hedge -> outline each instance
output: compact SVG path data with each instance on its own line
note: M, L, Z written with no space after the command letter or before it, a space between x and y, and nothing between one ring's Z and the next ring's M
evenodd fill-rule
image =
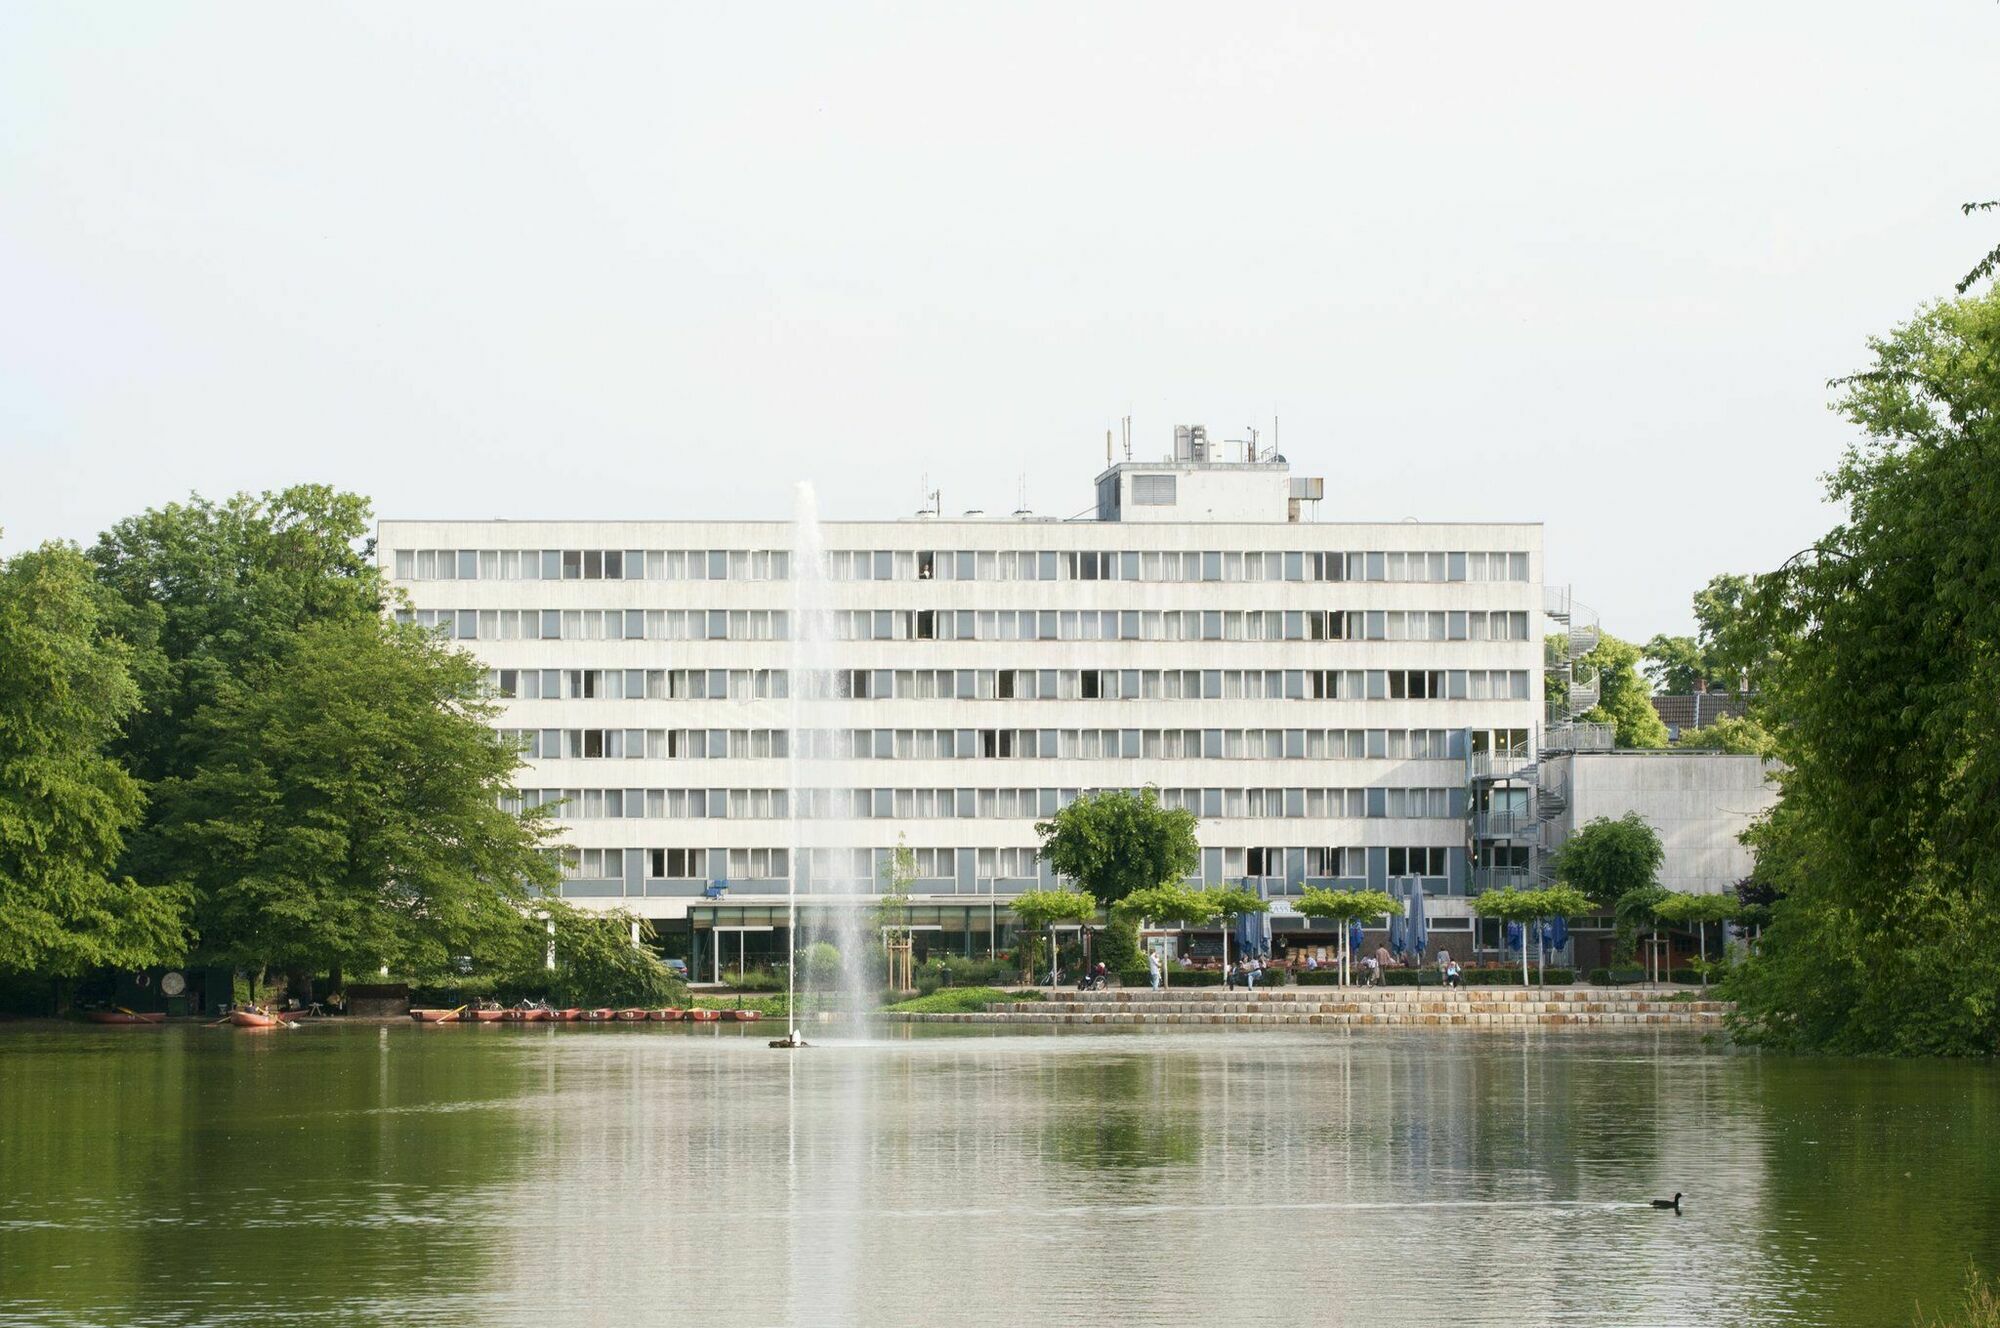
M1488 986L1522 985L1519 970L1514 968L1463 968L1461 977L1467 986ZM1386 975L1387 986L1442 986L1442 977L1434 966L1419 970L1390 968ZM1338 985L1338 969L1324 968L1319 970L1299 972L1293 975L1297 984L1319 986ZM1545 985L1567 985L1575 982L1575 970L1568 968L1549 967L1546 971ZM1528 985L1544 985L1544 977L1531 971ZM1363 986L1363 973L1357 964L1354 969L1354 986Z
M1620 985L1646 982L1650 978L1647 970L1636 968L1623 968L1617 969L1595 968L1589 971L1588 981L1596 985ZM1692 968L1674 968L1667 973L1666 981L1674 984L1697 985L1703 981L1700 972Z

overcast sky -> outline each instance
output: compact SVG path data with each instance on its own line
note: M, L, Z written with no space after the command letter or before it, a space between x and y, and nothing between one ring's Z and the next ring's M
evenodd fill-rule
M1551 571L1629 637L1688 626L1687 596L1714 572L1770 567L1830 525L1819 482L1848 438L1824 382L1863 363L1866 340L1941 295L2000 234L1956 205L2000 194L2000 7L1988 0L1773 4L1251 4L361 5L9 4L0 25L0 548L93 535L119 516L181 497L320 480L366 493L390 517L783 517L795 477L816 480L829 518L884 518L915 510L926 474L951 510L1015 506L1066 516L1088 507L1107 427L1131 414L1138 458L1165 451L1175 422L1204 422L1219 439L1274 428L1296 471L1328 478L1322 517L1544 520Z

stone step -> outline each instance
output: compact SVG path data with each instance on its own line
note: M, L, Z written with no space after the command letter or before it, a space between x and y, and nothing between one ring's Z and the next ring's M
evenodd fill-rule
M1418 1005L1383 1005L1365 1002L1332 1001L1317 1003L1273 1004L1253 1002L1227 1007L1203 1003L1156 1002L1137 1007L1122 1008L1079 1002L1015 1002L999 1004L991 1008L1007 1013L1106 1018L1130 1018L1267 1016L1284 1018L1343 1015L1367 1015L1383 1019L1470 1015L1492 1016L1577 1017L1619 1014L1640 1015L1720 1015L1728 1010L1725 1002L1543 1003L1492 1003L1476 1001L1435 1002Z
M1453 1027L1478 1028L1577 1027L1664 1027L1715 1028L1723 1025L1723 1010L1691 1011L1681 1004L1671 1012L1585 1011L1516 1013L1385 1011L1351 1012L1285 1012L1209 1011L1201 1013L1138 1011L1067 1012L1035 1008L1025 1004L1011 1008L964 1014L887 1014L890 1019L907 1022L1095 1027L1197 1026L1218 1027Z

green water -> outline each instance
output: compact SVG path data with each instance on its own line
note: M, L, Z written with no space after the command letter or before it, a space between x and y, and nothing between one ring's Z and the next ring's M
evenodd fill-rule
M0 1324L849 1324L1237 1322L1659 1325L1908 1323L1917 1297L1933 1303L1957 1287L1969 1259L2000 1269L2000 1077L1992 1066L1791 1060L1714 1050L1689 1035L1319 1033L989 1036L918 1031L791 1054L766 1050L767 1028L322 1026L265 1035L210 1028L17 1028L0 1030ZM1684 1189L1684 1214L1654 1213L1642 1200Z

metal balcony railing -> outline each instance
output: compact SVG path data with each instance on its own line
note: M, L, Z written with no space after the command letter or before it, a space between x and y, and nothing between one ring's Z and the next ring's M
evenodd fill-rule
M1475 894L1498 889L1534 889L1548 883L1548 877L1532 868L1490 867L1475 867L1471 873L1468 893Z
M1550 724L1543 730L1542 741L1544 751L1549 753L1587 751L1607 751L1615 748L1615 729L1609 725L1593 723L1579 723L1564 721L1552 715Z
M1474 837L1495 839L1539 837L1539 821L1531 811L1478 812L1473 815Z
M1537 761L1528 748L1518 747L1504 750L1472 752L1468 757L1468 772L1473 779L1491 779L1520 778L1532 773Z

